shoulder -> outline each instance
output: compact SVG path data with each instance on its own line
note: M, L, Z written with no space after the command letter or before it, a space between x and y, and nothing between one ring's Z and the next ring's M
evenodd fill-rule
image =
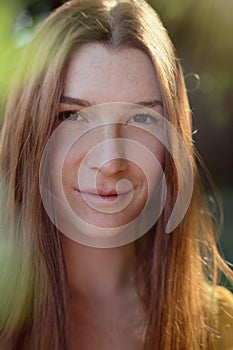
M216 341L217 349L226 350L233 350L233 295L230 291L225 288L221 286L214 287L209 290L209 296L213 303L211 302L213 314L215 319L215 323L217 328L218 336L216 337Z

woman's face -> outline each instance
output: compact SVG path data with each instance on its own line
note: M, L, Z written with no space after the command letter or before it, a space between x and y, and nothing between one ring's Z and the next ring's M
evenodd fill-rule
M57 139L52 164L52 180L54 193L59 196L60 187L58 174L62 166L62 191L72 211L87 223L99 227L109 228L127 224L138 216L155 189L160 176L163 159L163 146L153 134L155 129L160 127L158 117L162 117L163 111L161 95L154 68L148 56L141 50L128 47L116 49L97 43L83 45L73 55L69 64L66 76L63 94L59 108L59 119L62 123L62 130ZM63 145L71 143L69 149L64 153ZM152 155L158 160L156 164ZM147 113L151 111L151 116Z

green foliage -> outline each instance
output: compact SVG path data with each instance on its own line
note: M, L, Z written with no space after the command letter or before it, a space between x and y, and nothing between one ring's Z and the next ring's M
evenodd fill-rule
M1 52L0 59L0 103L1 105L7 95L7 91L24 48L27 43L31 38L41 19L41 15L33 17L31 13L27 10L27 6L34 2L28 0L20 1L7 1L5 0L0 2L0 48Z

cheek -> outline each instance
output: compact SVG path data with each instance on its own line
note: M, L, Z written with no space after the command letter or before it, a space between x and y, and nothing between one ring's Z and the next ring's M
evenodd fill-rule
M153 153L154 153L156 158L158 162L162 169L164 166L164 146L158 141L154 147L154 149Z
M163 163L164 151L164 147L162 142L156 136L157 133L159 135L162 140L163 138L162 131L161 131L154 133L153 130L153 126L152 128L148 127L148 131L146 128L142 128L136 127L132 125L126 126L128 127L122 128L122 130L121 137L125 139L126 140L130 140L135 141L135 152L138 153L138 148L139 150L141 145L142 146L142 150L144 147L144 152L146 156L147 150L153 154L158 160L161 163ZM139 153L143 156L143 151Z
M88 151L87 147L85 147L80 143L76 144L78 145L73 145L65 157L62 167L62 182L64 187L69 184L74 183L72 184L76 184L77 179L78 175L78 171L81 163L85 156Z
M144 177L149 180L151 185L155 186L157 182L157 179L160 175L162 171L164 163L164 147L162 143L153 135L145 130L141 129L129 128L124 136L126 140L127 139L134 141L134 145L128 148L128 155L129 159L132 158L137 161L144 173Z
M151 185L149 188L149 195L156 190L161 183L162 176L164 173L163 174L163 169L164 155L163 148L159 147L160 148L156 148L155 153L156 161L151 164L150 164L149 168L151 169L148 177Z
M148 139L144 139L143 145L145 148L145 154L141 157L142 159L142 163L144 171L144 178L147 183L148 194L150 198L151 196L161 184L161 180L164 173L163 171L164 161L164 147L159 140L154 139L156 138L149 139L151 138L146 138Z
M50 173L52 185L52 189L55 194L60 197L61 193L65 190L67 186L75 183L77 177L78 169L82 160L84 156L87 151L79 142L75 143L69 148L62 138L58 137L55 142L51 151L50 162Z

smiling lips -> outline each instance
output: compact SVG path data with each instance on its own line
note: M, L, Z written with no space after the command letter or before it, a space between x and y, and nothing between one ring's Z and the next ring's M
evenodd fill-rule
M102 202L103 204L103 200L106 202L113 202L117 200L124 199L129 195L132 190L122 191L118 192L115 190L92 190L86 189L81 191L80 189L76 188L75 187L75 191L79 193L83 197L87 200L94 201L96 204Z

